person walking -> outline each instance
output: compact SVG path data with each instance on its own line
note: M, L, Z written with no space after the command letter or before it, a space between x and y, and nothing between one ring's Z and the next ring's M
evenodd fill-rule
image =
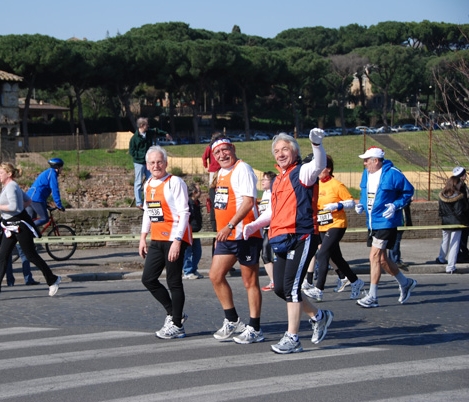
M25 207L31 205L31 198L21 190L15 179L21 176L21 171L12 164L7 162L0 163L0 181L3 187L0 196L1 226L3 230L3 236L0 246L0 284L3 279L13 249L18 241L21 246L22 250L28 260L34 264L43 274L49 288L49 296L54 296L57 292L61 281L61 277L53 274L50 268L47 264L37 253L34 242L34 237L41 237L30 215L26 212Z
M272 139L272 152L277 164L278 175L273 184L270 207L255 221L245 226L243 236L248 238L260 229L269 225L269 241L276 255L273 269L275 294L286 301L288 321L287 331L278 343L271 346L273 352L281 354L301 352L303 349L298 335L302 311L308 315L313 331L311 341L316 344L323 340L334 317L333 311L316 309L307 299L302 298L301 285L310 261L317 250L317 237L313 236L317 229L315 222L317 211L317 178L326 165L326 154L321 142L325 132L320 129L311 129L309 136L315 157L310 163L302 164L298 142L286 133L280 133Z
M186 334L183 324L188 317L183 312L185 296L182 280L182 271L185 248L191 244L192 235L189 223L189 210L187 186L181 178L167 173L167 154L165 149L159 146L153 146L148 149L145 159L152 177L144 185L144 209L139 247L139 255L145 260L142 278L142 282L152 295L163 307L167 314L163 327L156 332L156 336L162 339L184 338ZM168 289L158 280L165 267ZM150 232L151 244L147 245L146 239Z
M192 245L188 245L185 251L183 266L183 279L200 279L204 276L198 273L198 264L202 255L201 238L192 238ZM188 187L190 218L189 222L193 233L199 232L202 228L202 216L199 198L200 198L201 194L200 188L198 184L191 183Z
M465 263L469 262L469 250L467 245L468 243L469 232L469 228L461 229L461 236L459 244L459 250L457 260L458 263ZM461 185L460 190L464 195L465 193L466 198L469 196L466 183L465 183L467 176L466 170L463 166L458 166L453 169L452 174L456 177L461 181Z
M268 231L269 227L266 227L262 229L263 231L263 244L261 256L264 264L264 268L269 278L269 284L261 288L262 291L270 291L274 289L273 270L273 262L274 254L271 247L269 243L268 235ZM271 189L272 183L276 176L275 172L269 171L264 172L261 180L261 187L263 191L262 197L258 205L259 213L262 214L267 208L271 201Z
M360 184L360 203L355 206L356 213L360 214L365 211L368 231L368 237L367 244L370 249L370 290L362 299L357 300L357 304L365 308L372 308L379 307L378 298L378 286L381 275L381 269L394 277L399 284L400 294L398 302L402 304L408 300L417 283L414 279L408 278L402 273L394 262L390 260L386 251L393 248L397 235L397 227L402 223L402 209L409 204L414 193L414 188L401 171L394 167L391 161L384 159L385 152L381 148L373 146L359 156L363 161L365 167Z
M303 290L306 295L318 301L323 301L323 293L329 265L329 260L331 259L339 271L348 279L351 284L351 292L350 299L357 299L360 295L361 290L365 283L352 271L347 261L343 258L340 246L340 242L344 235L347 229L347 217L344 209L353 209L355 204L352 196L343 183L333 177L334 163L331 156L327 154L326 161L326 166L319 176L318 218L319 232L321 239L321 245L318 250L316 256L318 267L318 275L315 287L309 288ZM342 281L339 276L339 280L342 285Z
M439 193L438 204L438 213L441 219L442 225L468 225L469 203L466 195L462 188L462 181L456 176L452 176L447 180L444 189ZM460 242L462 229L442 229L442 240L440 248L440 257L447 258L446 272L451 274L457 271L456 266L458 252L460 249Z
M147 151L154 143L156 137L165 137L169 139L172 139L170 135L164 131L157 128L151 129L149 127L148 118L141 117L137 119L137 129L129 142L129 153L133 160L134 168L134 196L137 208L143 209L142 190L143 186L143 182L149 178L151 174L147 168L145 159Z
M213 140L212 147L213 154L221 167L218 172L213 207L215 211L217 231L215 248L209 275L216 295L224 311L225 316L222 327L213 334L214 338L218 340L226 340L236 333L240 334L233 337L234 342L241 344L247 344L264 341L264 336L260 324L262 296L259 284L259 258L262 245L262 235L259 229L253 234L251 239L243 240L243 228L258 217L258 212L256 204L257 192L257 178L252 168L237 157L234 146L227 137L221 135ZM247 293L249 312L249 323L245 325L237 313L234 302L232 288L225 277L237 260L239 262L243 283Z

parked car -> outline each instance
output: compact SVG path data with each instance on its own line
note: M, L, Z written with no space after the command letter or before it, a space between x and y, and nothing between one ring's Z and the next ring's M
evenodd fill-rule
M230 140L232 142L244 142L244 138L240 137L240 135L227 135L227 136ZM243 134L242 134L243 136L245 135Z
M358 135L362 134L362 131L356 128L348 128L347 130L347 134L354 135Z
M167 139L166 137L156 138L156 144L162 146L177 145L177 141Z
M324 129L324 130L326 138L328 136L337 136L341 135L341 131L340 133L336 128L328 128Z
M412 124L405 124L401 127L403 131L421 131L421 128Z
M267 134L261 133L255 133L251 138L251 139L256 141L261 140L270 140L270 138Z
M377 132L374 129L366 126L357 126L356 129L360 131L363 135L364 133L368 134L374 134Z
M204 136L200 136L199 139L199 143L210 143L211 141L212 140L208 137Z

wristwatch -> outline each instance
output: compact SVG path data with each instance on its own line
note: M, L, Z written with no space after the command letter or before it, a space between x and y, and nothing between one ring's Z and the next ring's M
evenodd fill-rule
M228 222L228 226L230 230L233 230L235 227L233 224L229 223Z
M175 237L175 240L180 241L182 241L181 237Z

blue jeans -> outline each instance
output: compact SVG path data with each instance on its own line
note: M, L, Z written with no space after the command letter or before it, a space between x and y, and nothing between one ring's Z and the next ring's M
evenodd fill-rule
M142 206L143 204L142 196L143 192L143 188L142 183L144 178L147 179L150 177L150 173L147 169L145 164L134 163L135 176L134 183L134 195L137 206Z
M198 269L198 264L200 261L202 254L202 248L200 239L196 238L197 239L193 239L193 243L192 246L187 246L184 256L183 271L184 275L188 275L197 271Z
M29 261L26 257L19 243L17 243L16 246L18 253L19 256L22 262L22 269L25 282L25 284L29 283L34 281L31 271L31 266Z

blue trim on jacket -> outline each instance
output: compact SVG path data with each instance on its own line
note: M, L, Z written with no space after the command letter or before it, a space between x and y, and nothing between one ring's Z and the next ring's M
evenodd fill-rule
M363 173L360 185L361 194L360 195L360 202L364 207L366 214L368 229L374 229L372 230L395 228L401 225L403 220L402 209L411 202L414 192L414 188L401 171L395 167L390 160L384 160L380 180L371 213L371 218L367 206L367 191L368 171L365 169ZM397 207L393 219L387 219L382 216L384 211L387 209L384 205L389 203L393 203Z

